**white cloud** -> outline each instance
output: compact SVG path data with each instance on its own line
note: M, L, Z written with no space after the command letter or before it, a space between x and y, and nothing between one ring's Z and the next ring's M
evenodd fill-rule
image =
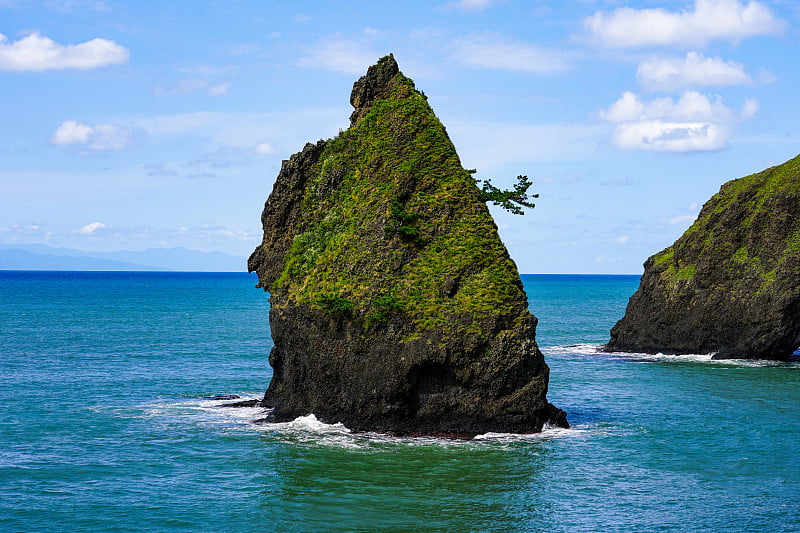
M465 65L511 71L517 71L541 74L563 72L571 67L562 52L527 43L509 41L498 35L487 34L469 36L457 40L454 44L454 55L457 61Z
M259 142L254 148L255 152L259 155L273 155L277 153L276 149L273 146L266 142Z
M759 108L758 101L751 99L745 101L741 115L741 120L748 120L752 118L757 114Z
M19 243L29 243L45 241L46 242L52 238L53 233L47 230L43 224L35 223L16 223L8 226L0 226L0 242L16 244Z
M719 97L712 99L701 93L694 91L687 91L676 101L669 97L656 98L648 102L643 102L637 95L627 90L607 111L601 113L601 118L613 122L623 122L644 119L667 119L687 121L729 121L737 116L731 109L724 105Z
M668 220L668 224L673 225L688 225L693 222L694 222L697 217L697 214L688 214L676 216Z
M231 84L226 82L221 84L210 86L208 90L209 95L214 96L220 96L227 95Z
M210 238L228 238L246 241L250 241L254 239L260 239L262 232L254 228L242 229L233 229L225 226L207 224L197 227L180 226L173 234L182 236L191 235L197 238L209 239Z
M110 124L99 124L93 125L81 123L74 120L68 120L61 123L57 128L50 140L51 143L57 146L80 146L91 151L113 151L123 149L135 143L137 133L137 129Z
M737 0L696 0L693 8L674 13L661 8L639 10L627 7L619 8L611 12L598 12L583 21L585 27L599 44L613 48L630 48L646 46L684 46L703 45L714 39L736 40L752 36L776 34L783 30L785 23L774 16L767 6L753 0L745 4Z
M693 223L698 216L698 212L701 206L699 202L693 202L684 209L680 209L686 213L672 217L666 220L667 224L672 225L679 225L687 227Z
M92 127L86 124L79 123L73 120L67 120L59 125L55 132L50 140L51 143L56 145L83 144L88 143L89 138L93 131Z
M458 9L465 11L478 11L483 10L491 6L497 0L460 0L448 3L442 7Z
M310 54L298 60L301 67L318 68L349 74L363 74L371 64L376 62L380 55L367 48L362 42L335 37L316 44Z
M737 122L751 118L755 112L756 104L752 101L746 102L742 113L737 113L723 104L721 98L709 99L706 95L693 91L686 91L676 102L671 98L657 98L645 103L636 95L630 92L626 92L606 110L600 113L600 118L616 124L613 136L614 145L626 149L678 152L716 150L727 147L734 126Z
M98 230L107 228L106 225L100 222L92 222L78 229L77 233L84 235L92 235Z
M599 113L602 119L612 122L621 122L637 120L644 114L644 105L637 95L627 90L622 96L605 111Z
M33 33L13 43L9 43L5 35L0 34L0 71L40 71L64 69L74 69L87 70L108 65L125 63L129 57L129 51L125 48L110 40L98 38L76 45L62 45L37 33Z
M665 90L679 89L700 86L725 86L751 84L753 80L745 71L742 64L731 61L725 61L718 57L708 58L696 52L689 52L685 58L652 58L640 64L637 70L637 80L648 89Z
M727 147L731 134L729 130L721 125L700 122L692 123L683 122L679 123L654 120L621 124L616 127L613 138L615 145L624 149L645 150L675 152L705 151L718 150Z

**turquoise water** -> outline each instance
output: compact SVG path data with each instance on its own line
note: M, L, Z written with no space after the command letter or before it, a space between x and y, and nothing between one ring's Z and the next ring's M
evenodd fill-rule
M488 435L470 442L355 435L340 426L319 424L312 416L279 426L252 423L263 414L257 409L223 409L207 396L235 393L247 398L261 396L271 374L266 359L270 346L266 294L253 288L256 279L246 274L0 272L0 531L601 531L800 531L800 472L795 455L800 427L800 363L712 362L705 356L668 357L597 353L638 282L637 276L523 276L533 310L540 319L538 338L551 367L550 400L568 412L572 430L549 430L537 436Z

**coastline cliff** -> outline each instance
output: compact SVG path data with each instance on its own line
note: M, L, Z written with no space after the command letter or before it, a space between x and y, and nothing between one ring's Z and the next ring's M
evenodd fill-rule
M351 126L335 138L308 145L284 162L262 214L263 240L248 260L248 269L258 274L259 286L270 292L270 322L274 346L269 357L274 374L262 404L273 408L269 418L281 422L312 413L327 423L341 422L353 430L470 437L485 432L539 432L545 423L566 426L566 415L546 400L549 370L535 341L536 318L530 313L516 266L510 258L471 174L463 168L445 129L413 82L401 73L392 55L380 59L353 87Z
M737 358L787 360L800 345L800 191L800 155L787 162L749 176L727 182L704 206L694 224L672 245L647 260L639 288L630 300L624 317L613 327L607 350L614 351L679 354L692 353L713 353L716 359Z

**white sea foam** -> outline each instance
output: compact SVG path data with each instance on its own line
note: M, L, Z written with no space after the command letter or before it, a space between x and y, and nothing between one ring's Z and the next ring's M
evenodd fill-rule
M472 441L430 436L399 437L373 432L354 432L341 423L328 424L321 421L312 413L288 422L272 423L264 421L270 410L262 407L221 407L227 404L236 403L254 397L246 393L240 393L241 398L228 400L216 400L205 398L188 398L148 403L140 412L144 417L158 420L162 423L199 425L222 431L260 432L283 442L308 446L334 447L350 449L375 450L392 449L398 446L435 446L439 447L504 446L515 443L534 443L559 438L579 436L587 433L587 428L573 428L567 429L546 425L542 432L533 434L489 433L476 436Z
M161 419L168 423L184 422L213 427L221 430L254 431L269 434L278 439L290 443L315 446L355 449L379 449L388 446L442 446L447 447L477 445L481 446L522 442L539 442L550 439L576 435L585 430L577 429L567 429L546 425L541 433L533 434L489 433L476 436L472 441L430 436L401 437L371 432L354 432L341 423L324 423L313 414L301 416L289 422L272 423L263 421L269 413L269 409L258 407L221 407L222 405L241 401L248 397L244 394L242 399L225 401L196 398L150 404L146 410L147 416Z
M542 352L546 355L564 354L587 355L595 355L601 353L602 345L598 344L582 343L577 344L560 346L553 346L541 347Z
M477 435L473 440L488 442L501 442L505 443L516 442L539 442L558 438L584 436L587 432L587 429L577 427L565 428L545 424L544 428L540 433L526 434L502 433L496 433L490 432L485 434Z
M660 353L654 354L626 352L608 352L603 350L603 345L582 343L573 345L542 347L545 356L572 355L623 358L637 363L662 362L673 363L696 363L748 367L771 367L778 366L796 369L800 369L800 361L784 362L780 361L745 359L713 359L714 353L700 354L681 354L677 355Z
M357 449L383 449L399 446L471 447L478 446L493 446L527 442L534 443L552 439L584 435L587 429L577 428L563 428L546 425L542 432L534 434L489 433L479 435L470 440L466 440L429 436L399 437L373 432L353 432L341 423L327 424L319 421L314 414L310 414L285 423L271 423L259 424L255 426L262 431L273 433L277 437L291 442L324 447L329 446Z
M216 400L208 398L190 398L152 402L145 405L142 411L144 417L160 419L169 422L176 422L195 423L204 425L229 427L236 426L245 427L250 425L253 421L264 418L267 411L264 407L220 407L227 404L231 404L255 398L251 393L239 393L240 398L227 400Z

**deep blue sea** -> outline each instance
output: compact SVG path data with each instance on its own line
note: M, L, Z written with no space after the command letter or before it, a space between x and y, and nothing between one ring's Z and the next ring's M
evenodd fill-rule
M572 430L550 429L537 436L490 435L468 442L427 438L401 439L352 433L340 425L322 425L311 416L286 424L254 424L262 414L258 408L227 409L206 398L221 393L260 398L271 376L267 358L271 344L266 293L254 288L256 278L245 274L0 272L0 532L64 531L245 532L300 531L530 532L702 531L761 532L800 531L800 363L713 362L705 355L675 357L598 353L638 283L637 276L523 276L532 311L539 317L538 340L551 367L550 400L567 411Z

